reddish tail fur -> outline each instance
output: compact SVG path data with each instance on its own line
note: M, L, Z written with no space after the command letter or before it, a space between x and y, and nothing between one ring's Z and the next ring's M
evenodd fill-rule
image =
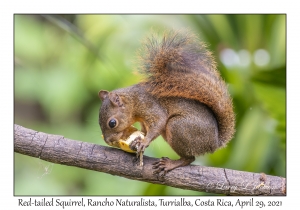
M228 92L226 84L221 78L219 73L216 69L216 65L212 55L206 48L205 44L198 41L195 36L190 33L179 33L169 32L164 35L160 43L153 37L147 40L145 48L141 53L140 71L148 76L147 83L149 85L151 93L159 97L181 97L196 100L208 106L213 111L218 123L220 146L225 146L228 141L233 137L235 131L234 127L235 123L235 118L232 106L232 100Z

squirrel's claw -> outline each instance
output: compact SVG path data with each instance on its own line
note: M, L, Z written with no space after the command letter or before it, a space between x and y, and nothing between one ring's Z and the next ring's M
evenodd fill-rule
M142 156L145 150L149 145L149 141L146 141L145 139L141 141L138 141L137 144L137 157L141 156L141 154Z
M137 153L137 158L141 159L140 160L140 166L143 166L143 155L145 150L148 145L147 145L144 143L140 142L139 146L138 144L137 152L136 155Z
M166 174L169 170L167 165L168 165L167 163L169 159L170 158L164 157L163 157L158 161L155 162L151 165L153 165L152 169L156 169L153 172L153 174L156 174L160 176L161 177L165 176Z
M137 149L137 157L144 153L146 146L141 143L140 144Z

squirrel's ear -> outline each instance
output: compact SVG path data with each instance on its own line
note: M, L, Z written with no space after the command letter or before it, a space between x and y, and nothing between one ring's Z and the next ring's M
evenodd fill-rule
M99 98L103 101L107 96L109 93L108 91L104 90L100 90L98 94Z
M123 106L123 102L120 96L116 93L110 92L108 95L108 96L110 100L114 106L122 107Z

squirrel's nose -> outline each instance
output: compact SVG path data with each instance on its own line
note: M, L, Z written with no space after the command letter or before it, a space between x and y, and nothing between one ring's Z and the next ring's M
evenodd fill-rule
M104 140L107 144L111 146L115 146L119 144L118 143L120 139L123 134L123 132L118 133L110 134L108 136L106 135L104 136Z
M112 141L111 143L110 138L104 137L104 135L102 135L102 137L107 144L111 146L112 146Z

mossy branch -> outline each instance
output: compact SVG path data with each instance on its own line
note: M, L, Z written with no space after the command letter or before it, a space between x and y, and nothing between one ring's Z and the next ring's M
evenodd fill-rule
M90 143L68 139L58 135L53 135L40 132L25 128L16 124L14 127L14 151L18 153L42 159L50 162L87 169L124 177L130 179L171 186L178 188L204 192L231 195L286 195L286 179L282 177L273 176L262 174L233 170L229 169L192 165L177 168L169 172L163 177L159 177L153 174L152 164L159 159L144 156L144 165L140 166L134 154L127 153L121 150Z

